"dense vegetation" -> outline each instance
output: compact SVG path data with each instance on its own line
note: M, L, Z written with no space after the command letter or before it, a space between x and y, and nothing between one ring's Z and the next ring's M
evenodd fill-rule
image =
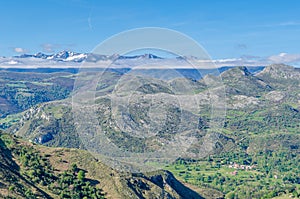
M5 149L11 151L12 155L16 159L19 166L15 165L18 169L20 174L29 184L33 184L56 198L66 199L65 198L79 199L86 198L100 199L105 197L101 189L95 187L90 180L85 177L85 171L81 169L75 164L71 164L70 168L61 173L55 171L48 159L49 155L41 155L31 144L19 144L16 139L4 134L0 134L0 138L2 145L2 150ZM21 183L13 183L14 179L7 179L10 183L9 188L10 193L4 198L15 198L14 195L23 196L27 198L38 198L41 193L35 193L32 189L24 187ZM46 198L48 194L44 194Z
M34 105L45 102L62 99L66 98L69 95L73 88L74 79L72 74L68 73L54 73L50 74L44 73L31 73L23 72L25 73L12 72L0 71L0 102L2 105L0 109L0 117L3 117L13 113L15 113L26 110Z

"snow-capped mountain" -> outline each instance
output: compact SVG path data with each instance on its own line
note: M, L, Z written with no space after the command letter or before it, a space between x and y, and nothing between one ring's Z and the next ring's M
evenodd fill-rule
M147 54L127 56L115 54L111 55L105 55L93 53L79 53L65 50L60 52L52 54L46 54L41 52L34 54L24 54L16 56L8 57L0 57L0 68L39 68L46 67L51 68L58 67L56 68L79 67L83 65L86 67L107 67L107 65L113 64L114 67L134 67L138 65L153 64L164 61L166 61L169 59L162 58L153 54Z
M62 51L55 54L45 54L40 52L32 55L30 54L24 54L17 56L12 57L15 58L35 58L51 60L55 61L70 62L84 62L82 61L90 62L105 61L109 60L124 59L162 59L162 58L152 54L148 54L132 56L121 56L114 54L116 55L102 55L91 53L80 53L68 51Z
M14 58L35 58L51 60L58 61L65 61L80 62L84 61L87 58L88 54L86 53L79 53L68 51L61 51L61 52L54 54L49 54L51 55L45 54L40 52L32 55L28 54L24 54L19 56L14 56Z
M144 55L128 56L119 56L118 59L164 59L160 57L152 54L144 54Z

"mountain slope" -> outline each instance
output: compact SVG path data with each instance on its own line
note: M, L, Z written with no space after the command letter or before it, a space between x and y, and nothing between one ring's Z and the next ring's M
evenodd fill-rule
M258 95L263 92L270 91L273 89L266 83L261 79L249 72L247 68L245 67L236 67L231 69L230 69L222 73L221 74L220 76L227 89L226 89L228 94L240 94L249 96Z
M71 92L73 88L74 78L73 74L69 73L60 72L56 73L42 73L22 72L18 72L0 71L0 118L4 117L9 114L21 112L39 103L51 101L61 99L68 97Z
M202 122L199 127L198 138L200 143L207 143L205 135L207 134L205 127L209 121L210 108L210 96L205 83L213 81L216 83L208 83L213 87L219 88L220 84L216 82L222 80L227 92L227 114L225 122L225 130L216 130L227 138L221 142L226 144L228 139L238 140L242 137L248 137L249 132L257 134L270 132L285 133L289 127L289 133L297 131L300 122L299 107L300 90L298 86L290 87L290 91L287 91L286 82L280 83L278 81L277 86L267 78L260 74L267 74L267 72L263 72L256 75L251 74L245 67L236 67L228 70L222 73L220 79L213 76L207 76L198 82L184 79L176 79L166 82L148 77L141 80L139 76L136 80L129 75L127 79L121 75L114 72L106 72L99 82L96 93L96 104L99 123L103 128L110 129L113 135L112 139L121 146L129 148L134 147L137 151L152 147L156 147L150 139L138 139L130 138L118 128L111 117L111 107L113 98L109 94L115 89L126 96L130 91L131 87L141 82L144 82L136 91L142 95L136 94L134 100L126 107L119 106L116 110L120 112L123 110L130 109L130 113L122 115L125 127L131 131L135 129L142 129L146 128L149 122L149 116L146 111L149 108L145 102L152 98L145 97L140 99L139 96L147 96L151 97L163 93L172 94L174 91L177 95L177 99L186 98L195 94L201 100L200 105L202 108L199 114ZM71 103L69 99L60 101L54 101L37 106L21 114L9 117L5 119L3 125L9 127L8 131L30 139L35 142L49 146L58 146L80 148L84 148L79 139L75 131L73 117L71 111ZM177 109L183 108L183 104L179 106L178 101L174 101L173 106L171 102L164 107L173 120L166 124L166 128L170 133L164 132L161 137L167 136L172 134L172 128L169 128L178 116L189 118L183 121L181 127L177 129L178 132L183 131L192 124L184 121L193 121L196 116L194 112L192 114L186 105L186 110L181 110L182 114L178 115ZM289 68L285 73L297 72ZM294 78L293 82L299 85L299 80ZM188 84L189 89L182 89ZM236 130L240 133L235 135ZM160 117L158 113L156 117ZM133 139L135 144L132 144Z
M0 161L0 195L1 197L46 198L68 198L69 194L81 196L90 196L94 195L98 198L196 198L202 198L199 194L186 187L177 180L170 172L164 171L159 171L147 174L140 174L120 173L108 167L97 160L92 156L88 152L74 149L54 148L49 148L26 142L18 138L6 134L0 133L0 148L1 152ZM80 190L76 190L75 186L83 186ZM79 191L87 188L89 195L85 192ZM67 187L65 183L67 178L69 179ZM85 173L82 178L79 177L81 173ZM66 190L71 188L71 192Z
M195 166L188 166L188 161L182 161L171 170L181 181L191 183L201 189L201 194L209 198L206 187L211 187L211 195L215 194L221 197L233 191L242 198L246 197L250 189L255 191L255 198L267 197L267 193L274 188L270 185L265 185L265 180L275 181L281 185L288 183L290 191L297 191L298 176L284 176L299 172L293 162L288 167L294 172L285 172L277 170L287 166L283 162L269 174L269 170L265 171L265 166L274 160L268 156L275 155L281 162L283 154L289 154L297 160L300 149L299 139L300 121L300 78L298 78L299 70L288 66L279 65L266 67L262 72L255 74L250 73L245 67L230 68L222 73L220 77L208 75L199 81L178 78L166 81L149 77L143 79L139 76L135 79L131 76L109 71L102 77L97 86L95 103L92 108L95 108L99 125L105 129L110 140L119 147L134 152L140 152L144 150L155 150L161 145L156 141L167 140L179 132L184 132L188 136L196 137L197 142L190 146L186 153L195 154L201 154L205 155L191 160ZM75 130L70 98L43 103L16 115L10 115L0 121L8 132L15 133L37 143L49 146L56 146L84 148ZM131 100L129 104L121 104L113 110L124 114L120 114L123 118L122 124L125 129L131 131L137 129L141 133L150 122L148 113L151 97L170 95L174 97L161 107L157 106L158 100L153 105L157 125L163 118L161 112L164 107L169 117L164 124L163 129L155 135L160 139L142 138L126 133L117 125L112 117L112 100L116 97L111 93L117 90L120 95L118 97ZM211 108L210 100L215 97L219 100L226 100L226 114L223 128L208 129L208 124L210 120ZM135 195L145 194L149 197L150 192L132 189L136 187L144 187L143 183L149 184L153 183L145 174L135 181L122 180L122 186L129 186ZM248 178L240 176L227 169L230 162L239 161L239 164L257 164L257 170L241 172ZM190 96L198 97L200 108L199 112L190 107ZM225 85L226 97L220 98L217 91L221 91ZM161 173L165 182L173 176L168 173ZM185 131L192 125L198 124L196 131ZM280 194L284 188L278 186L275 194ZM256 176L261 184L255 184L252 176ZM135 86L139 85L134 94L129 93ZM266 158L266 162L259 162L262 156ZM180 117L185 119L177 126ZM161 190L155 185L152 190ZM213 178L221 181L217 185ZM245 178L248 184L246 185L242 183ZM274 180L274 175L282 177ZM190 90L182 87L189 85ZM215 175L208 172L220 172ZM180 99L189 99L184 102ZM202 165L200 171L198 164ZM236 188L231 184L236 183ZM72 150L67 154L73 154ZM58 167L66 167L62 164ZM209 83L209 87L204 83ZM150 130L158 130L154 128Z

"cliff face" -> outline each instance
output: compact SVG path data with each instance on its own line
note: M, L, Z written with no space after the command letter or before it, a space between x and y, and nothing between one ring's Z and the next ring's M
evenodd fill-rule
M199 194L185 186L174 177L173 174L168 171L159 171L146 174L137 174L133 175L131 179L127 179L127 183L130 188L141 198L170 198L195 199L199 199L203 198Z

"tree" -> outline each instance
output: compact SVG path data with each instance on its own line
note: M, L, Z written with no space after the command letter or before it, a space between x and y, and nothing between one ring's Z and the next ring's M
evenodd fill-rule
M71 168L71 170L74 174L78 169L78 168L76 164L74 163L72 163Z
M80 170L77 175L77 178L81 181L83 181L85 178L85 172L82 170Z

